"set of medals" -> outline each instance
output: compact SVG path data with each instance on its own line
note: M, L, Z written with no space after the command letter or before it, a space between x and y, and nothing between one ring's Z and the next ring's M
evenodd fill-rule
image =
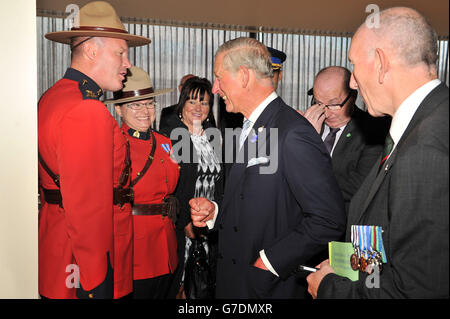
M382 228L379 226L353 225L351 227L351 241L355 252L351 255L350 260L351 268L356 271L358 269L369 274L371 274L376 268L380 273L382 269L382 264L387 262L382 237Z

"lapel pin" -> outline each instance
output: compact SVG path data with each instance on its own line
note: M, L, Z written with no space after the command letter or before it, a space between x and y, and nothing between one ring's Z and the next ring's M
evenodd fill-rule
M262 126L258 128L258 132L261 133L263 131L264 127L265 126Z
M349 138L351 135L351 133L347 133L346 137Z

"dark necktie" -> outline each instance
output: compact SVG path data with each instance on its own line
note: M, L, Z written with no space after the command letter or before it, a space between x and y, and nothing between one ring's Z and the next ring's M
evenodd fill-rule
M331 153L332 149L335 141L337 132L341 129L339 128L330 128L330 131L326 137L324 141L326 148L331 155Z
M386 160L387 160L393 148L394 144L394 142L392 138L389 133L388 134L386 137L384 146L383 155L382 159L380 163L380 170L381 168Z

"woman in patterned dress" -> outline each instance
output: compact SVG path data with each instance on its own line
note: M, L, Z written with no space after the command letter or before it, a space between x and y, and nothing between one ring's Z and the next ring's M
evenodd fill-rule
M210 81L204 78L194 77L187 80L182 89L176 112L168 120L168 126L161 128L161 132L170 137L174 146L174 156L181 167L180 172L180 179L175 194L180 204L180 215L176 226L177 230L178 254L180 266L171 292L173 297L176 294L183 295L183 274L186 248L192 240L201 236L207 239L207 247L211 272L215 276L215 263L217 251L217 234L201 234L201 230L193 227L190 215L189 199L196 197L204 197L216 201L220 200L223 194L223 167L219 156L222 145L221 132L211 124L213 100L212 85Z

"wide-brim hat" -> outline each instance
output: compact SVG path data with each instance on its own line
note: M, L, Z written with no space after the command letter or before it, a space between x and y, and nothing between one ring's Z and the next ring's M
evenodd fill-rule
M75 37L105 37L122 39L127 41L129 47L139 46L148 44L152 41L146 37L129 34L126 30L115 10L109 3L102 1L95 1L87 4L79 10L75 17L74 21L79 21L79 25L75 25L68 31L64 31L47 33L45 36L49 40L65 44L71 44L71 39Z
M104 101L105 104L119 104L134 101L142 100L168 93L173 91L174 89L170 88L166 89L154 90L150 77L147 72L135 66L133 66L128 70L128 74L123 88L119 91L113 93L114 97L113 99Z

